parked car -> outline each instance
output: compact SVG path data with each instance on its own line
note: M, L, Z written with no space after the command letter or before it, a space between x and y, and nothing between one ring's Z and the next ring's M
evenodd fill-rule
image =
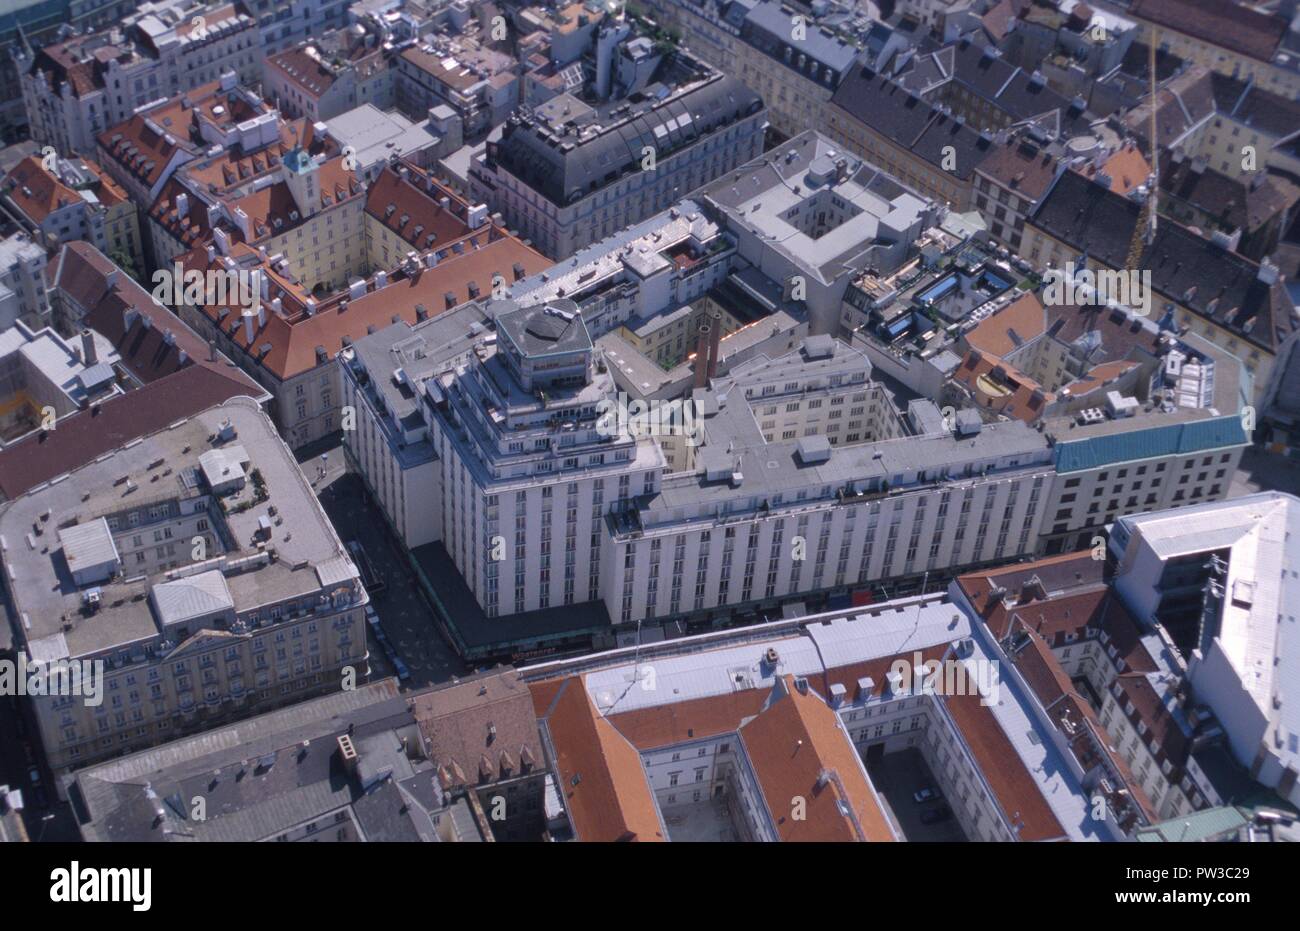
M922 804L936 799L940 797L938 792L932 787L927 786L914 793L914 801L918 804Z
M35 786L40 785L41 781L40 773L38 767L31 767L29 771L30 782Z
M404 662L399 657L393 656L393 663L398 675L400 681L407 681L410 677L410 671Z
M920 818L921 824L930 825L941 823L948 820L952 814L950 809L946 804L938 807L926 810L921 813Z
M372 598L381 598L386 590L386 582L383 574L376 569L361 543L357 539L347 541L346 545L360 573L363 585Z

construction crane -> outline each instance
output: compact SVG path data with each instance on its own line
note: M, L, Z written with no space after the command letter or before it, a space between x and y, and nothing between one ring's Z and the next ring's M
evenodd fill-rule
M1131 239L1125 265L1125 270L1132 271L1137 269L1146 248L1154 241L1157 224L1157 203L1159 188L1159 179L1157 127L1157 89L1156 56L1157 30L1152 25L1149 37L1149 155L1151 170L1146 183L1147 191Z

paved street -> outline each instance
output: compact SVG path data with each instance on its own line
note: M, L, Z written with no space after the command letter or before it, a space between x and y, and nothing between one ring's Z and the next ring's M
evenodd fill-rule
M1264 452L1256 447L1249 447L1244 451L1238 471L1233 475L1228 497L1235 498L1265 490L1274 490L1300 496L1300 461L1275 454Z
M28 723L20 719L20 703L26 699L7 695L0 697L0 746L5 749L0 755L0 783L22 791L24 803L24 826L31 840L62 841L77 841L79 836L69 804L48 806L57 800L38 740L33 740ZM29 773L34 766L40 771L40 790L31 781Z
M410 679L403 683L403 688L416 688L445 681L469 671L439 633L431 609L420 592L404 556L393 539L381 513L369 504L362 479L349 469L340 434L296 451L299 463L343 541L359 540L377 572L386 580L387 590L372 602L389 641L410 670ZM391 662L368 628L372 678L377 679L396 674Z

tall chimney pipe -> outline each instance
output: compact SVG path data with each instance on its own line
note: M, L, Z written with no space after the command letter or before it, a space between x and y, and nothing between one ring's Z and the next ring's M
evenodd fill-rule
M83 329L81 333L81 339L82 343L84 364L88 367L95 365L97 362L97 352L92 333L89 329Z
M714 311L711 315L711 321L709 325L709 350L707 374L710 379L716 377L718 364L720 360L720 341L722 333L722 317L720 312Z
M706 322L699 326L694 364L694 375L693 386L697 388L706 387L708 380L708 359L709 335L710 327Z

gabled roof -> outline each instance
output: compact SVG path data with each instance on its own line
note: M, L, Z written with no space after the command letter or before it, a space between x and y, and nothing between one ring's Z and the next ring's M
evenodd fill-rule
M1220 0L1134 0L1128 11L1134 16L1200 39L1211 45L1227 49L1266 62L1271 61L1288 29L1288 22L1284 17L1258 11L1242 4Z
M473 234L478 248L467 246L458 253L448 249L449 255L432 268L423 267L414 275L391 275L387 285L341 305L348 292L340 291L309 316L303 313L301 300L286 300L283 315L267 311L264 323L255 326L252 341L248 340L240 310L208 304L198 308L227 332L236 346L254 357L259 365L282 380L309 370L321 364L316 347L322 348L330 360L346 345L392 323L394 317L413 325L418 321L421 306L431 316L490 293L495 275L507 282L515 281L514 265L521 266L525 275L548 269L553 263L515 238L486 227ZM223 267L209 262L204 249L200 248L177 258L187 270ZM234 251L248 249L241 244Z
M981 321L977 326L966 333L965 338L971 347L998 357L1002 357L1046 332L1046 315L1041 300L1032 292L1027 292Z
M637 750L596 709L580 676L566 678L542 719L554 751L560 791L577 839L585 842L634 841L663 841L667 838Z
M29 156L18 163L0 184L0 195L6 196L19 211L33 224L39 226L54 212L72 205L86 204L77 192L63 183L59 178L44 170L41 160L34 156Z
M835 713L806 681L796 682L793 676L781 676L764 710L740 727L739 736L756 778L781 841L892 841L896 839L849 737ZM793 809L796 798L803 801L802 817L797 817Z
M123 364L140 382L149 383L191 366L203 367L232 382L233 392L256 398L265 397L265 390L219 353L212 359L209 345L173 312L156 302L148 292L90 244L77 240L65 245L53 263L52 285L67 294L85 313L85 324L108 338L119 352Z
M1031 202L1036 201L1045 193L1057 172L1058 160L1051 152L1034 144L1029 140L1021 138L991 148L984 160L976 167L977 172L990 178Z
M927 162L946 175L966 181L993 147L992 137L980 133L962 120L946 114L915 92L911 93L900 85L863 64L857 64L835 92L831 102L857 121ZM946 157L948 146L955 154L955 163ZM953 164L953 171L945 170L944 164Z
M406 243L416 252L444 246L470 233L467 223L467 206L461 198L411 167L388 165L374 180L367 191L365 211L370 218ZM449 204L445 208L440 202L444 196ZM416 180L411 180L414 171Z
M1167 301L1185 306L1268 352L1277 352L1296 328L1294 305L1275 269L1269 272L1250 260L1204 238L1177 223L1162 216L1154 242L1145 247L1138 268L1151 273L1151 286ZM1076 172L1065 171L1027 223L1113 270L1125 267L1130 242L1141 206L1134 200L1115 193Z
M953 379L967 388L974 403L982 410L990 411L1031 424L1042 416L1046 407L1055 400L1055 395L1044 390L1039 383L1010 364L993 355L974 349L967 353L962 363L953 374Z
M412 696L412 711L428 746L431 759L439 769L444 790L458 783L448 781L446 777L458 771L470 784L493 782L536 771L544 762L530 691L513 668L479 674L423 691ZM482 763L485 758L489 764L485 771Z

